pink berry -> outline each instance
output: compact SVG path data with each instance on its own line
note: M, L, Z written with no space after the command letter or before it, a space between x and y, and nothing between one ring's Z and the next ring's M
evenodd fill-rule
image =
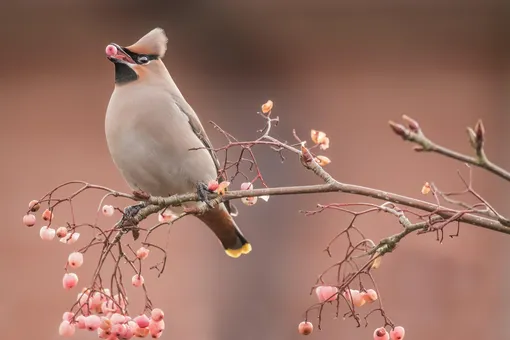
M103 339L110 339L111 335L111 334L110 330L104 330L100 328L97 329L98 334L98 338Z
M393 340L403 340L405 335L405 330L402 326L398 326L391 330L390 333L390 339Z
M29 202L29 210L32 212L36 212L40 209L40 205L38 201L37 200L33 200Z
M368 289L367 291L362 293L362 295L363 299L367 302L372 302L377 300L378 298L377 292L376 291L372 289Z
M41 239L47 241L51 241L55 236L55 230L47 226L43 226L40 230L40 235Z
M164 330L165 326L164 320L157 321L151 320L149 324L149 331L152 337L154 338L158 338L160 337L163 330Z
M308 335L312 333L313 331L313 324L310 322L306 322L304 321L300 323L298 327L298 332L303 335Z
M250 182L245 182L241 184L240 189L243 190L252 190L253 188L253 184Z
M123 335L123 339L129 340L130 339L134 337L135 330L138 328L137 324L133 321L129 321L126 325L125 332Z
M122 336L125 332L125 325L119 323L117 324L112 325L111 332L113 334L117 336L118 337L122 337Z
M149 329L147 328L137 328L135 331L135 336L138 337L142 338L146 337L149 333Z
M102 207L102 211L105 216L109 217L113 216L115 210L113 206L109 205L105 205Z
M59 334L62 336L66 337L70 337L74 335L75 331L75 326L68 321L64 320L65 321L62 321L59 327Z
M63 315L62 319L63 321L67 321L71 322L71 321L73 318L75 314L71 312L65 312Z
M42 216L43 220L48 221L52 220L54 215L53 214L49 209L47 209L43 212Z
M167 209L162 212L158 214L158 222L161 223L167 223L171 222L177 218L177 216Z
M385 328L384 327L380 327L375 330L373 336L374 340L389 340L389 335Z
M65 227L59 227L56 231L56 236L61 239L62 238L66 236L67 234L67 228Z
M83 263L83 254L79 252L74 252L70 254L68 258L68 263L70 267L75 268L79 268Z
M338 293L338 289L337 287L329 286L318 286L315 291L318 298L321 303L328 301L329 302L334 301L337 299Z
M143 328L145 328L149 326L150 319L144 314L137 316L134 320L138 326L138 327Z
M28 227L30 227L34 226L36 222L36 218L35 215L31 214L26 214L28 215L23 216L23 224Z
M118 51L116 46L110 44L106 47L105 52L108 57L116 56L114 55L116 55Z
M241 199L242 203L248 206L251 206L257 203L258 197L256 196L252 197L242 197Z
M63 278L63 287L67 290L74 288L77 285L78 281L78 276L74 273L66 273Z
M108 318L103 316L103 317L100 318L100 321L99 328L103 330L110 330L112 325L112 323L111 319Z
M80 315L76 318L76 322L78 329L84 329L86 328L85 323L85 317L84 315Z
M115 324L121 324L127 321L124 315L118 313L114 313L110 318L112 325Z
M144 247L140 247L136 252L136 254L137 258L142 260L146 259L149 255L150 250Z
M89 306L91 309L95 309L98 307L100 307L103 302L106 298L102 293L98 292L94 292L92 296L89 301Z
M99 328L101 321L100 317L96 315L90 315L86 317L85 321L85 325L88 330L93 331L97 330Z
M137 287L141 287L144 283L144 280L143 276L137 274L132 277L132 282L133 286Z
M357 290L349 289L351 290L345 291L344 291L343 295L349 303L350 303L352 298L352 302L355 307L360 307L364 305L366 301L365 300L362 294Z
M219 184L216 180L211 180L210 182L209 180L208 186L208 190L212 192L216 190L217 188L218 190Z
M60 242L67 244L72 244L76 242L79 238L80 237L80 233L74 232L68 234L66 234L68 235L60 239Z
M151 311L151 319L157 322L162 321L164 317L164 313L161 309L157 308L156 308Z

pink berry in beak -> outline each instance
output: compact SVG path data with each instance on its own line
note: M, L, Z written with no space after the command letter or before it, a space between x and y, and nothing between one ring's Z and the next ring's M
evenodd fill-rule
M106 47L105 52L108 57L115 56L117 54L117 50L118 51L116 46L110 44Z

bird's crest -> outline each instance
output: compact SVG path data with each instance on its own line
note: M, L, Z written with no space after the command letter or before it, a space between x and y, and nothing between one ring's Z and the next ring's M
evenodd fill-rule
M152 55L156 55L163 58L167 49L167 45L168 39L163 29L159 28L155 28L145 35L132 45L126 47L131 51L140 54Z

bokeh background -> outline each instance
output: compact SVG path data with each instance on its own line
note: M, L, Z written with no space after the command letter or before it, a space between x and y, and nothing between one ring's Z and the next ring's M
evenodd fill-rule
M61 182L79 179L127 191L109 156L104 137L104 114L113 86L113 66L104 58L104 47L112 41L127 46L156 26L166 29L170 45L164 61L183 93L205 123L212 120L242 139L252 139L263 122L255 113L263 102L271 98L282 123L274 130L277 137L291 141L293 128L305 138L311 128L325 130L331 138L331 148L325 154L333 160L328 169L338 180L419 197L423 181L432 181L446 190L462 189L455 171L464 165L434 155L416 154L387 128L387 120L398 120L403 113L418 119L430 138L460 151L470 152L464 128L483 118L487 131L487 153L492 160L510 169L508 148L510 116L510 13L508 1L485 0L441 1L269 0L164 1L98 1L24 0L0 2L2 46L0 57L0 146L3 221L1 242L0 327L5 338L57 339L61 313L71 306L76 292L64 292L60 284L67 253L85 243L84 238L74 247L40 241L37 228L23 228L20 221L28 203ZM167 330L162 339L256 340L298 339L297 327L306 308L316 301L308 293L318 274L333 262L322 250L330 239L347 224L349 217L333 212L306 218L297 211L314 207L316 203L370 201L366 198L337 194L273 198L249 208L242 205L238 223L255 248L251 254L236 260L226 257L213 235L192 217L159 234L160 244L168 247L169 261L165 274L157 280L154 272L146 274L153 302L167 312ZM375 274L387 311L394 321L405 326L409 339L505 339L510 337L509 270L508 253L510 237L463 225L460 237L437 244L433 235L407 237ZM318 181L291 156L283 165L275 153L262 147L255 150L270 186L312 184ZM353 320L333 320L332 308L325 310L323 331L312 334L313 339L369 339L381 320L374 316L368 328L356 328ZM502 213L510 214L508 184L476 169L475 186ZM374 241L398 231L399 224L389 216L367 216L360 226ZM76 217L81 221L92 221L100 196L91 192L76 203ZM96 260L86 255L80 283L86 285ZM213 144L221 145L224 139L206 123ZM93 339L96 335L80 332L75 339ZM56 221L63 224L68 216L63 209ZM339 257L343 247L339 243L332 254ZM101 226L108 227L112 222L101 218ZM133 298L133 304L140 306L141 298Z

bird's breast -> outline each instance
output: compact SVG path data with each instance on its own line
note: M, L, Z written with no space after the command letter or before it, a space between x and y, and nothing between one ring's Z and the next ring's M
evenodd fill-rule
M192 130L186 115L177 106L170 95L156 89L144 89L128 85L124 87L117 87L112 96L106 113L105 129L108 147L113 160L127 182L135 190L142 190L153 195L163 196L194 191L198 181L206 182L216 177L216 170L213 160L207 150L190 151L190 149L203 147L202 143Z

